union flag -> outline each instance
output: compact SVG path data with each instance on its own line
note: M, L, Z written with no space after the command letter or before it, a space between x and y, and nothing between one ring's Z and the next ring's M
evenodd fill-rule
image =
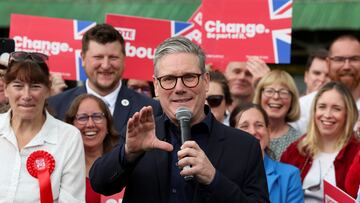
M209 59L216 59L222 61L246 61L249 56L258 56L268 63L290 63L291 39L292 1L293 0L225 0L221 1L211 0L203 0L202 5L202 12L203 22L202 29L202 46L205 50Z

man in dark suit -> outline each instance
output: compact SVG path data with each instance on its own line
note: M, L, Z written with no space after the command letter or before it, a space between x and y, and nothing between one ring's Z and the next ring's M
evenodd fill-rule
M119 32L111 26L107 24L98 24L85 33L82 40L82 53L81 53L84 69L88 78L83 86L74 88L52 97L48 100L50 110L54 112L56 117L64 120L64 116L74 98L79 95L85 93L93 94L103 99L108 106L114 118L115 126L119 132L124 131L127 121L132 115L143 107L149 105L153 107L155 114L160 115L162 112L159 102L145 96L127 88L122 82L121 78L124 69L125 49L125 43L123 38Z
M155 119L152 107L144 107L128 121L126 135L120 139L120 145L115 148L95 161L90 171L91 186L95 191L105 195L109 195L119 192L125 187L124 202L269 202L267 185L260 146L256 139L243 131L225 126L217 121L205 104L206 92L209 87L209 75L205 70L205 56L200 47L183 37L174 37L165 41L157 48L154 59L155 70L154 75L154 86L162 107L165 114ZM181 135L176 117L176 112L179 107L184 107L190 110L192 114L190 122L191 139L183 143L180 139ZM183 176L194 176L189 180L185 180Z

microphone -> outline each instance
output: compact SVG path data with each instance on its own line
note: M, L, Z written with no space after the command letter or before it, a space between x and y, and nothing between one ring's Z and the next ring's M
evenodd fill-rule
M187 108L183 107L179 107L176 111L175 116L176 114L176 118L179 122L181 134L181 144L190 139L191 135L190 128L190 121L192 117L192 112ZM187 181L192 179L193 177L193 175L187 175L183 178ZM185 169L192 168L190 167L192 166L188 165L183 168Z

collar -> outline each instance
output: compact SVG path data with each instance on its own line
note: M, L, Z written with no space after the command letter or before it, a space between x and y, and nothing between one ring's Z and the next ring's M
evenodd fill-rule
M118 86L114 91L109 94L105 96L102 96L100 95L92 89L90 88L89 83L89 78L88 80L87 78L85 86L86 84L87 93L94 95L100 98L107 104L111 111L112 112L114 111L115 107L116 100L119 92L122 86L122 80L119 81L119 85Z
M56 130L59 130L55 127L54 123L58 121L51 115L46 110L46 118L44 123L40 130L35 136L28 144L27 147L37 146L38 145L43 145L46 141L46 143L55 144L57 143L58 137L59 132ZM0 120L0 122L2 122L0 129L0 137L4 137L5 138L15 145L17 145L16 137L10 124L11 114L11 109L5 113L1 115Z
M200 130L203 126L207 128L208 132L211 132L212 124L214 118L210 110L209 106L205 105L204 108L205 117L201 122L197 123L190 127L193 129L196 129L200 128ZM168 116L164 113L164 122L166 127L171 127L171 125L177 125L171 121Z
M264 152L264 156L263 160L266 173L268 175L272 174L275 170L274 165L275 164L271 162L275 162L265 153Z

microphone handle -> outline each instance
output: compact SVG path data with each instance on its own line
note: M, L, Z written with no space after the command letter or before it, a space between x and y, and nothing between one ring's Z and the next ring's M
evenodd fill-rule
M190 135L191 133L190 128L190 124L189 120L182 119L181 121L180 119L181 136L181 143L184 144L184 142L190 139ZM191 175L187 175L183 177L187 181L191 180L195 176ZM188 165L183 168L183 169L187 169L192 168L190 167L192 166Z

